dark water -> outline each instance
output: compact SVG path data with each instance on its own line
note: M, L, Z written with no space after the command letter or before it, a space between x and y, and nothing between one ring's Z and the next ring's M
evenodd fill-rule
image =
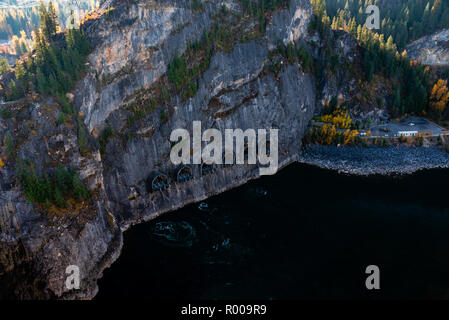
M199 210L196 204L163 216L154 221L134 227L126 233L123 251L118 261L104 273L104 277L99 283L98 299L113 297L141 297L154 299L303 299L448 298L449 288L449 170L435 170L422 172L406 177L377 177L365 178L341 175L317 168L297 164L284 169L275 176L263 178L206 201L209 207ZM380 290L368 291L365 286L365 267L376 264L380 269ZM167 237L160 236L169 225L178 233L166 232Z

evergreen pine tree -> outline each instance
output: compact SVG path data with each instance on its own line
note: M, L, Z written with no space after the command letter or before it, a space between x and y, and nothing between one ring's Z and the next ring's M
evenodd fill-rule
M43 94L48 92L48 86L46 78L39 67L37 67L36 76L37 88L39 93Z
M0 75L2 75L10 71L10 66L6 58L5 57L1 57L0 60Z

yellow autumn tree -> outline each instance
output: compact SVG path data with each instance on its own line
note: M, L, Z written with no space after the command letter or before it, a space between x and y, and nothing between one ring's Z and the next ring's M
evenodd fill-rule
M343 129L347 129L350 128L352 120L346 108L342 108L338 107L337 109L330 114L324 115L318 119L322 122L334 124L337 128Z
M337 131L334 125L325 124L321 129L321 143L327 145L331 145L333 142L337 134Z
M445 80L439 79L435 85L433 87L430 96L430 106L434 112L435 111L440 117L444 111L449 101L449 90L447 86L447 80Z
M354 140L357 135L359 134L357 130L353 130L347 129L344 134L344 145L347 145L353 143Z

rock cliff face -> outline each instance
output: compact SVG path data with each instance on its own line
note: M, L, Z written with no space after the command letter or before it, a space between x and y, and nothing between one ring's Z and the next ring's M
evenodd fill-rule
M8 131L28 130L17 142L20 156L35 163L38 170L50 162L62 162L76 168L93 193L91 200L73 206L70 214L42 215L27 201L17 186L14 172L6 166L2 173L2 192L0 216L1 234L0 274L5 296L12 294L26 298L92 298L97 290L96 282L102 271L114 261L120 252L123 231L134 224L151 219L162 213L227 190L259 176L259 167L255 165L216 166L213 171L205 174L199 165L191 165L193 179L181 183L176 180L178 168L171 164L169 154L172 146L169 140L172 130L182 128L191 131L193 121L201 121L203 129L216 128L223 132L227 129L279 129L279 165L283 166L297 160L304 132L314 112L316 101L316 86L314 76L303 72L299 63L284 63L276 73L269 68L270 53L279 43L300 42L308 39L308 25L313 12L308 0L291 0L289 7L281 7L271 11L264 32L257 31L257 22L242 19L241 1L202 1L202 8L193 8L191 1L171 0L128 1L105 2L100 10L104 14L96 20L86 22L85 27L94 51L89 55L87 71L73 92L73 103L80 113L91 136L89 142L91 149L88 155L81 155L76 145L77 133L84 128L57 123L59 113L50 100L29 102L26 107L16 106L17 113L23 113L29 126L22 126L18 117L2 121L2 136ZM193 95L184 97L169 90L170 95L143 115L133 118L133 109L142 95L165 89L168 66L175 56L185 54L191 44L202 39L203 35L217 24L217 18L224 10L229 21L249 35L243 39L230 36L233 42L222 50L215 50L196 82L197 89ZM81 289L72 291L65 288L66 269L67 265L79 265L81 273ZM163 173L171 185L167 190L152 192L147 179L157 172ZM103 140L101 149L94 138L101 138L106 127L114 134Z
M92 191L91 200L76 204L70 202L66 211L48 210L44 206L32 205L19 189L14 166L7 163L1 170L0 225L0 281L1 285L0 296L4 298L90 298L96 293L96 282L99 272L115 259L121 246L122 236L107 205L107 196L103 185L102 168L98 150L86 156L81 155L78 148L76 130L68 121L58 124L56 119L60 112L51 99L37 103L23 101L9 107L14 113L14 117L7 120L1 120L1 134L3 138L6 132L12 135L17 149L17 156L32 163L35 169L43 174L42 169L53 163L65 164L76 169ZM79 266L85 284L83 290L68 292L65 288L66 269L70 264Z
M75 91L77 106L84 112L86 125L94 135L98 135L107 124L115 132L126 132L127 139L116 137L109 139L102 157L104 182L112 210L124 230L131 224L150 219L161 213L207 197L243 183L258 176L258 167L253 166L217 167L213 174L202 176L200 166L192 166L194 179L184 183L176 183L176 167L170 163L169 156L171 145L169 137L172 130L179 128L191 129L193 121L202 121L203 129L216 128L223 132L227 128L279 128L280 154L280 163L286 164L296 159L299 151L304 130L313 114L315 103L315 83L311 75L302 73L299 65L289 65L282 69L278 75L265 71L270 52L280 42L298 41L308 36L307 27L311 17L311 7L309 1L291 1L289 9L275 10L264 35L244 43L237 42L228 52L220 51L211 58L210 65L198 80L198 92L186 101L174 95L168 103L127 128L127 115L123 110L129 96L141 89L151 87L167 72L168 65L175 55L182 55L190 43L200 40L201 36L215 23L214 16L218 14L224 5L232 12L241 12L240 1L206 1L201 11L192 10L189 1L164 1L139 3L114 10L108 22L98 25L98 32L93 34L92 42L96 42L96 36L104 39L89 57L89 72ZM154 172L161 172L167 175L172 186L164 192L149 193L146 179ZM135 200L127 200L135 189L139 195ZM102 83L105 73L110 80ZM167 118L161 117L161 112L167 114Z
M449 29L446 29L431 35L419 39L408 45L406 49L409 57L413 60L420 60L422 64L426 65L439 66L449 66Z

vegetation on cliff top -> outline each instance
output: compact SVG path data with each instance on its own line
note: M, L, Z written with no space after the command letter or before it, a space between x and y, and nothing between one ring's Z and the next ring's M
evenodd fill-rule
M14 70L14 75L5 91L7 100L16 100L34 92L42 94L50 94L58 97L63 105L67 103L65 93L71 89L83 70L85 58L90 51L90 45L82 31L75 29L67 30L63 43L56 35L58 28L57 16L50 1L48 9L42 4L39 9L41 24L41 28L35 30L34 54L26 59L18 61Z
M83 123L79 117L75 115L66 93L73 88L75 82L80 76L84 68L85 58L90 51L90 45L82 31L73 29L68 30L64 33L59 33L58 17L51 1L47 8L41 3L39 8L40 18L40 29L35 30L34 54L23 57L11 71L4 62L0 63L1 68L4 73L3 81L9 81L3 91L7 100L17 100L27 96L27 100L21 100L10 106L20 105L20 109L27 105L30 97L34 98L38 92L41 96L51 95L56 97L60 107L63 112L53 109L52 114L59 112L58 125L66 123L64 114L71 115L66 119L73 119L76 125L68 126L77 133L79 152L83 155L89 154L89 144L87 134ZM81 180L75 169L56 164L49 166L38 167L27 160L17 157L16 146L20 147L27 138L23 133L30 132L37 136L37 131L27 126L34 121L30 120L25 123L21 134L15 134L14 139L8 131L6 135L6 151L8 163L15 166L17 178L21 189L29 201L56 208L67 208L68 204L90 199L90 193ZM1 115L5 120L13 117L11 112L6 105L1 111ZM16 126L19 119L13 119L12 125ZM43 108L50 108L44 102Z
M34 30L39 27L41 22L38 1L32 1L24 4L15 0L8 0L8 6L3 6L0 10L0 39L11 40L11 43L6 53L21 55L31 50ZM81 18L86 11L90 11L98 6L99 1L91 0L78 0L75 7L69 1L63 0L53 0L53 7L58 16L57 24L64 28L69 18L70 9L78 10ZM0 48L0 53L5 53L4 48Z

